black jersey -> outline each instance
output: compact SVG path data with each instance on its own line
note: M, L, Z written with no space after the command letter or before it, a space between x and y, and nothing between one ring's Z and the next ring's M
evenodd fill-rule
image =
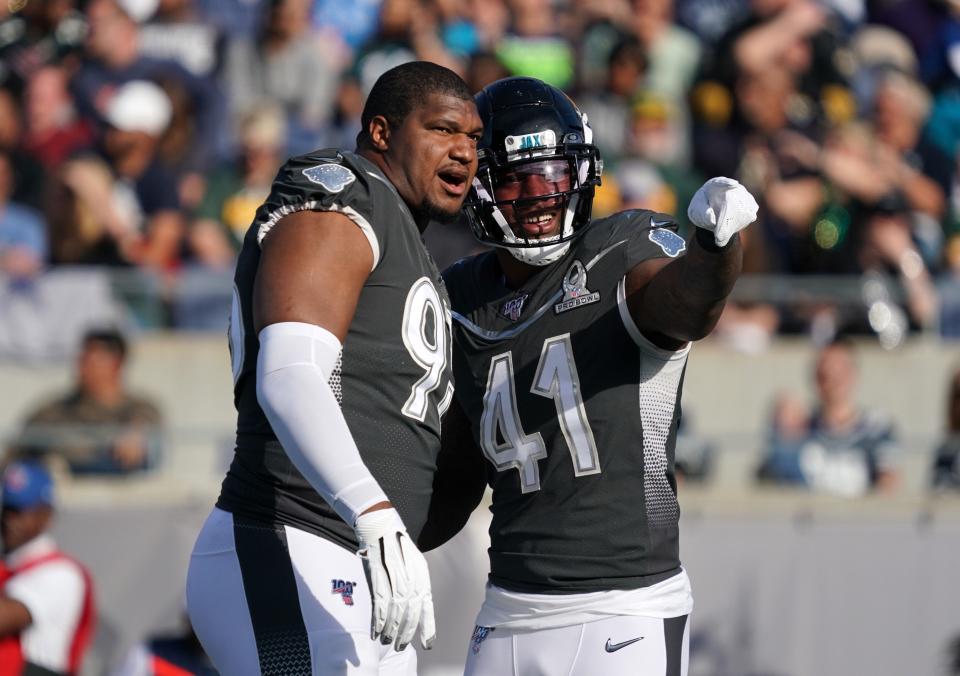
M492 251L457 263L445 272L454 318L454 372L459 400L487 459L493 495L490 558L492 583L521 592L574 593L649 586L678 573L678 508L674 470L674 447L687 349L672 353L658 348L641 336L626 307L624 276L636 263L654 257L678 257L687 244L669 227L668 217L646 211L628 211L593 223L560 261L539 269L519 290L507 290Z
M259 345L252 318L252 291L260 257L260 241L281 217L302 210L334 211L345 214L364 231L374 252L374 266L362 290L331 385L365 464L397 509L412 537L416 538L426 518L439 445L441 415L452 399L449 304L440 274L423 245L419 231L404 201L376 166L360 156L347 152L321 151L290 159L280 170L267 201L260 207L246 236L237 265L230 333L235 405L238 412L236 450L217 504L223 509L253 519L290 525L313 532L350 548L357 546L353 531L313 489L286 456L256 398L256 367Z

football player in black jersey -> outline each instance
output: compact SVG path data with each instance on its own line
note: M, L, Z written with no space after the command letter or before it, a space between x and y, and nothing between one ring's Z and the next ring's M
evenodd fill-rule
M741 247L737 233L756 218L757 203L736 180L713 178L698 191L688 211L697 231L685 242L670 216L637 209L594 220L590 205L603 168L586 119L562 92L533 78L509 78L488 86L475 97L484 126L478 173L465 206L476 237L494 249L458 263L445 272L454 322L455 401L444 422L444 445L429 523L420 544L431 548L458 528L483 491L470 477L485 476L493 491L489 583L468 652L466 674L681 675L686 669L691 590L679 557L674 449L683 376L690 344L711 332L741 268Z
M414 543L426 519L440 444L440 420L453 397L449 303L438 271L425 249L420 235L429 221L457 216L476 170L481 123L470 91L456 73L431 63L415 61L382 74L367 98L356 152L323 150L287 160L246 236L237 265L229 336L238 416L235 454L216 505L203 527L192 554L187 583L188 608L194 629L218 670L225 674L347 674L407 676L416 672L416 652L407 646L419 630L421 643L428 648L436 634L426 561Z

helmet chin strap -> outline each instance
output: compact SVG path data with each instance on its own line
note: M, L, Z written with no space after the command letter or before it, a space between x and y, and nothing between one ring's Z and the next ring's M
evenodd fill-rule
M539 267L548 265L562 258L570 248L570 240L530 247L512 247L506 248L514 258L526 264ZM569 200L565 212L562 232L564 237L569 236L573 231L573 221L579 195L572 195ZM547 242L553 239L560 239L559 235L552 238L541 240ZM499 215L499 209L493 210Z

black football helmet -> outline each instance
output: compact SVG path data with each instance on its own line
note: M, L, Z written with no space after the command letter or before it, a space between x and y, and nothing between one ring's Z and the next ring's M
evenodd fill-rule
M484 243L505 248L517 259L532 265L547 265L562 257L569 247L569 241L589 226L595 187L601 183L602 163L586 118L563 92L539 80L526 77L511 77L494 82L477 94L475 100L485 129L478 145L479 167L465 205L475 237ZM554 228L553 219L563 218L555 234L542 236L543 227Z

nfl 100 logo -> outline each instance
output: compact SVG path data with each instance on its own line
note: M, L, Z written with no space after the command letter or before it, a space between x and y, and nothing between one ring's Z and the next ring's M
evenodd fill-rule
M525 293L506 301L500 309L500 314L511 321L516 321L520 318L524 304L529 295Z
M495 627L487 627L476 625L471 639L472 645L472 652L476 655L479 651L482 643L495 629Z
M332 593L341 595L344 604L350 606L354 605L353 595L356 582L342 580L336 579L332 579Z

